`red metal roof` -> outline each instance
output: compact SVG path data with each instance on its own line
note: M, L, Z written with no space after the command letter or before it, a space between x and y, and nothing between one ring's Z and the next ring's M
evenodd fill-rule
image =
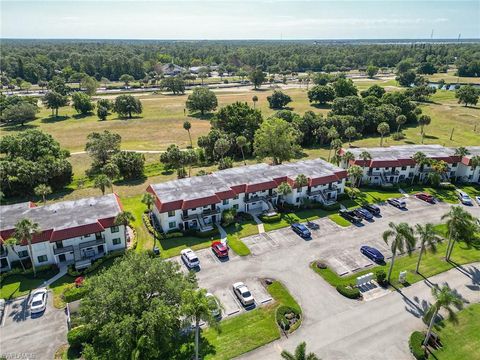
M236 195L236 194L232 189L220 192L215 193L220 200L230 199L234 198Z
M277 185L275 181L271 180L271 181L264 182L256 184L247 184L246 188L246 192L251 193L253 192L262 191L275 188Z
M213 204L218 203L221 201L218 196L214 195L211 196L197 199L183 201L183 205L181 207L182 210L185 210L204 206Z
M338 181L338 177L335 175L329 175L327 176L316 178L311 179L310 184L310 186L324 185L325 184Z
M74 227L66 229L58 230L54 231L50 239L50 242L53 242L72 238L86 235L104 231L104 227L97 221L96 223Z

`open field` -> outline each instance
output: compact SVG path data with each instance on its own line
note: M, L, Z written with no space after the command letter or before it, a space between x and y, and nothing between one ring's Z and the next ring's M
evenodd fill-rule
M431 81L438 81L442 79L447 83L472 83L479 84L480 82L480 78L476 77L459 77L455 75L456 70L450 70L446 73L438 73L430 75L426 75L427 78Z

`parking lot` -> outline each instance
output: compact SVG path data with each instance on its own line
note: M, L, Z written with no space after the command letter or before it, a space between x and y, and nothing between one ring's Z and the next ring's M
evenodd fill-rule
M200 269L192 269L195 271L205 271L216 268L219 265L226 262L233 261L240 257L233 251L229 251L229 257L225 259L219 259L213 252L210 248L206 248L208 249L203 249L195 251L195 255L196 254L200 262ZM189 271L189 270L180 256L172 258L168 260L173 261L179 264L181 269L185 273Z
M32 359L41 360L46 359L51 360L54 356L55 352L60 345L66 343L67 323L66 316L64 310L58 310L53 307L53 296L50 292L48 296L47 308L43 313L37 314L30 314L27 297L18 298L7 303L4 316L0 330L0 347L1 351L0 356L10 359Z

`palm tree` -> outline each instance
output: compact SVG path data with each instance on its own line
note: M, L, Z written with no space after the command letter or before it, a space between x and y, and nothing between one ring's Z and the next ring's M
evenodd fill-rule
M353 188L357 187L357 183L359 185L361 179L363 175L363 170L360 166L356 165L354 165L349 168L348 168L347 172L351 182Z
M23 271L25 271L25 267L22 260L19 255L17 251L15 250L15 246L20 245L21 245L21 241L19 242L16 238L12 237L11 237L3 241L3 243L4 245L10 247L11 250L16 254L19 259Z
M295 179L295 184L298 188L297 192L301 192L303 187L308 185L308 178L303 174L299 174Z
M343 154L342 159L345 163L348 169L350 162L355 160L355 157L353 153L349 151L347 151Z
M236 139L236 143L239 148L240 148L244 164L245 166L246 164L244 152L244 149L247 145L247 140L245 136L238 136Z
M52 191L51 187L45 184L40 184L34 189L35 195L43 197L42 198L42 200L45 206L46 203L46 196L52 193Z
M195 289L188 289L182 294L184 306L184 311L187 317L193 321L195 325L195 360L199 360L199 342L200 322L203 321L211 325L215 326L217 322L215 318L212 314L212 302L210 302L206 296L206 289L193 290Z
M335 161L339 161L336 163L339 163L340 160L338 152L341 148L342 146L342 142L339 138L332 140L331 144L330 151L332 150L334 151L334 156L338 155L337 156L337 159L336 157ZM329 153L329 158L330 156L330 152ZM333 160L333 157L332 158Z
M389 123L383 122L378 125L377 130L380 133L381 137L380 145L382 148L383 144L383 140L384 136L390 132L390 128L388 124Z
M281 355L283 359L288 360L320 360L316 354L312 353L306 353L306 344L307 343L303 342L296 347L294 355L289 352L285 350L282 351Z
M425 319L430 318L429 326L427 332L424 342L424 346L427 345L430 337L435 320L439 311L443 309L447 311L449 320L455 323L458 321L457 316L452 306L454 306L458 309L461 309L463 306L463 301L459 294L452 290L448 285L449 284L444 284L440 289L436 286L432 286L432 294L435 300L435 301L430 307L425 315Z
M285 201L285 196L291 193L292 191L292 189L290 185L286 182L282 182L277 188L277 192L278 194L281 198L281 203L283 204Z
M253 107L254 109L256 108L256 104L258 101L259 100L257 95L254 95L252 98L253 103Z
M412 158L419 167L419 172L423 171L425 165L427 165L432 161L428 158L427 158L426 154L420 151L417 151L412 157ZM412 181L413 183L413 178Z
M447 219L446 224L448 235L448 242L446 254L446 260L449 261L455 244L458 241L470 241L473 237L476 230L475 222L473 217L470 213L459 206L453 206L448 213L444 214L441 218L443 220Z
M406 116L404 115L400 115L396 117L396 124L398 125L397 132L398 133L400 132L401 126L405 124L407 120Z
M430 124L431 122L431 118L427 115L422 115L418 118L418 122L421 127L421 141L422 145L424 142L424 138L425 134L424 127Z
M390 221L389 226L390 229L386 230L383 234L383 240L388 244L389 239L392 238L391 247L392 255L390 267L388 272L387 281L390 282L392 272L397 251L403 254L405 247L409 255L410 255L414 249L416 241L413 229L406 223L396 224Z
M332 145L334 140L337 139L338 139L339 135L338 132L335 127L332 126L328 131L327 136L328 139L330 139L330 143L331 145L329 151L328 161L330 161L331 153L333 147Z
M154 204L155 202L155 198L153 194L146 192L148 193L144 193L142 197L141 202L147 206L148 212L149 213L151 212L151 208Z
M122 211L115 217L114 224L118 226L119 225L123 225L124 229L125 243L127 242L127 227L131 222L135 221L135 218L131 212L127 211Z
M459 147L455 149L455 151L454 155L460 157L465 157L465 156L470 154L469 150L467 148L463 147Z
M219 155L222 161L223 161L225 155L230 149L231 144L230 143L228 139L224 138L221 138L217 140L214 145L214 152Z
M190 131L191 127L191 123L189 121L185 121L183 124L183 127L188 133L191 146L191 148L193 148L193 144Z
M351 146L351 139L356 136L357 136L357 132L355 127L351 126L345 129L345 135L348 139L349 143L350 148Z
M110 187L112 193L113 191L113 183L114 179L118 177L120 175L120 171L117 165L113 162L108 162L107 164L102 167L102 173L106 175L109 178L110 182Z
M40 229L39 225L26 218L24 218L17 222L15 225L13 236L16 240L16 243L22 243L26 241L28 245L28 250L32 265L34 276L36 276L36 271L35 262L33 256L32 241L34 235L40 233Z
M112 183L108 176L104 174L99 174L94 180L94 187L100 189L102 193L102 195L106 195L105 194L106 189L112 186Z
M336 165L338 166L342 160L342 156L336 152L335 152L331 159L331 162Z
M470 160L469 164L472 169L473 174L475 174L476 168L480 166L480 156L478 155L474 155ZM475 181L474 178L473 181ZM479 178L480 180L480 177Z
M368 163L372 158L372 157L370 153L367 151L365 150L360 153L359 157L363 162L362 167L364 170L365 166L366 168Z
M436 251L436 243L441 242L442 238L436 234L435 229L433 224L429 223L424 225L416 224L415 229L420 241L421 247L416 267L416 273L419 273L419 268L423 253L426 251L426 247L429 247L434 254Z

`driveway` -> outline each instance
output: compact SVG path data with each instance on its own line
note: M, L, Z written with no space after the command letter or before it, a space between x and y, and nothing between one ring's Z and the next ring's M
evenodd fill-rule
M58 310L53 307L53 295L50 291L48 297L47 308L44 313L38 315L34 314L30 314L28 306L28 298L24 297L15 299L7 304L2 326L0 328L0 355L9 359L22 359L49 360L53 359L55 352L59 346L66 343L67 325L66 316L64 310Z

